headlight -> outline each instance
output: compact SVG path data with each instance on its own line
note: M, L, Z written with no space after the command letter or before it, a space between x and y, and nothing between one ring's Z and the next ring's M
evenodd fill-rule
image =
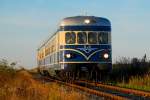
M90 22L90 20L89 19L85 19L84 22L84 23L89 24Z
M66 56L65 54L66 58L71 58L71 54L66 54Z
M106 53L102 56L106 59L110 58L108 57L110 56Z

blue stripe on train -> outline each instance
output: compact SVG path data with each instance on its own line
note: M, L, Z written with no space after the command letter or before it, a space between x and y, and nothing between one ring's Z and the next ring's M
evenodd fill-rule
M107 49L111 49L111 45L107 44L105 45L62 45L61 44L60 49L70 49L83 48L86 46L90 46L92 48Z
M107 60L103 58L102 53L103 55L103 51L98 52L94 54L88 59L87 60L84 56L77 52L73 51L65 50L66 51L61 51L60 54L60 61L63 62L61 61L66 62L88 62L86 61L91 62L101 62L106 61L111 62L111 52L109 52L110 58L109 56L109 60L108 58ZM64 55L67 54L68 54L68 53L74 56L70 58L65 58Z
M106 50L108 50L108 52L110 56L110 58L107 60L111 61L111 49L111 45L65 45L63 46L59 46L61 47L59 48L64 50L60 52L60 60L63 61L61 60L66 61L82 61L80 62L87 61L97 61L95 62L103 61L103 59L99 56ZM67 59L63 58L64 55L69 53L74 55L74 57L70 59ZM81 54L83 54L87 57L88 57L94 52L95 52L89 59L87 59ZM94 51L99 51L97 52Z
M111 27L109 26L60 26L59 31L111 31Z

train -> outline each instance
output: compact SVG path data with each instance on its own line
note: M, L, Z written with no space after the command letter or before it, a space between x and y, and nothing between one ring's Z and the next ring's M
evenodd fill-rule
M92 79L99 78L104 74L110 72L112 68L112 55L111 34L111 24L109 20L105 18L101 17L91 16L73 16L71 17L67 17L61 20L59 25L57 31L53 34L43 43L38 47L37 52L37 59L38 71L43 75L47 75L59 78L60 79L69 79L67 78L76 79L81 79L83 78L88 79Z

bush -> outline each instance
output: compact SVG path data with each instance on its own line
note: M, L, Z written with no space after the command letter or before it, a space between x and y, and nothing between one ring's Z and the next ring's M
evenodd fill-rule
M15 67L17 63L15 62L13 62L9 64L7 60L3 59L1 60L0 61L0 73L3 74L1 73L6 74L4 73L11 74L12 75L16 73L16 69L13 67Z
M142 59L134 58L130 59L130 58L123 57L119 59L120 60L115 62L117 63L113 64L113 68L111 74L110 72L109 78L111 81L118 82L125 81L123 82L128 82L131 77L136 76L143 76L148 73L149 73L150 69L150 62L147 61L146 56L145 54Z

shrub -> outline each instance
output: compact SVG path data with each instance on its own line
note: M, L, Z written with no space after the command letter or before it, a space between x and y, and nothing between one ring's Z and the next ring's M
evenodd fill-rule
M14 75L16 73L16 69L13 67L15 67L17 63L15 62L13 62L9 64L7 60L3 59L1 60L0 61L0 73L2 74L3 72L3 74L7 73L11 75Z
M115 62L117 63L113 64L113 68L111 74L110 72L109 78L111 81L118 82L125 81L123 82L128 82L131 77L136 76L143 76L149 72L150 68L150 62L147 61L146 56L145 54L142 59L134 58L130 59L130 58L123 57L119 59L120 60Z

